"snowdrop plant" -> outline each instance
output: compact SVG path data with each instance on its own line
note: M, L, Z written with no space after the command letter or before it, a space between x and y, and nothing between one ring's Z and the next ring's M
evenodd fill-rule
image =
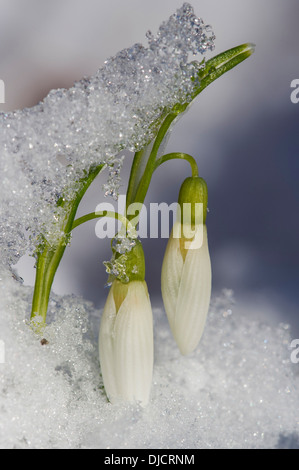
M82 80L69 90L54 90L35 108L0 116L1 137L3 148L0 158L2 181L0 213L1 217L0 244L1 263L11 268L23 254L28 253L35 257L36 275L31 307L31 323L41 335L46 322L52 284L58 267L76 227L97 217L113 217L121 221L125 230L112 241L112 259L105 262L110 288L101 323L99 338L100 361L105 388L110 402L125 400L146 404L149 398L153 361L152 313L145 280L145 269L142 245L135 235L139 217L106 212L102 213L93 212L76 219L78 206L89 187L103 170L110 170L104 193L116 198L118 193L120 161L119 154L124 148L134 153L126 195L127 208L133 204L143 204L153 175L163 163L182 158L191 165L192 177L183 184L179 200L180 204L202 202L204 207L202 224L195 218L189 225L189 235L185 222L180 221L175 225L183 228L183 235L177 239L172 232L166 252L162 272L162 293L171 329L182 353L187 354L196 347L203 330L211 290L211 273L205 222L206 206L206 190L203 180L198 177L197 163L193 157L184 153L164 154L165 143L176 121L188 108L191 102L210 84L250 56L255 48L252 44L244 44L223 52L208 60L189 61L190 54L197 55L213 50L215 37L211 28L195 15L192 6L186 3L167 21L162 24L156 36L148 32L148 48L137 44L109 59L94 77ZM202 236L201 248L194 248L194 240ZM17 179L20 184L12 189L10 181Z

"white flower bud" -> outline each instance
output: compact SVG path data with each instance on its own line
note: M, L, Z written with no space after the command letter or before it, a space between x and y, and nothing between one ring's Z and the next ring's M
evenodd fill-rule
M153 326L152 311L146 281L132 281L127 284L123 284L116 279L111 287L102 316L99 337L99 348L101 369L103 377L105 389L111 403L125 402L136 402L143 406L148 404L152 379L153 363Z
M183 238L174 237L174 233L178 233L178 229L177 225L181 222L176 222L169 240L163 261L161 281L162 294L164 305L172 333L182 354L186 355L192 352L197 347L203 332L209 307L211 292L211 267L207 237L207 229L205 224L198 225L195 230L194 239L197 235L197 231L202 231L202 243L200 247L192 248L192 243L187 244L187 240Z

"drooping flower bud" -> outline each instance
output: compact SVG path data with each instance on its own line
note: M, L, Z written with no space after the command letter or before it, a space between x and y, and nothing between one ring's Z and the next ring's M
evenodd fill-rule
M144 277L144 272L139 265L138 274L134 272L136 260L142 264L140 250L142 246L138 244L137 252L133 250L127 254L128 272L129 282L124 283L117 279L113 281L101 319L99 338L99 349L101 369L106 393L111 403L126 402L138 403L145 407L149 400L152 379L153 363L153 327L152 310L147 287Z
M207 229L205 224L207 211L207 186L204 180L198 177L186 178L182 185L179 196L179 205L181 210L178 219L175 223L166 249L162 267L161 286L164 305L172 333L182 354L189 354L197 347L203 332L209 307L211 292L211 267L207 237Z
M207 185L204 179L197 176L193 176L185 179L181 186L178 199L178 203L181 209L181 223L184 224L190 222L191 225L197 225L201 223L205 224L206 222L208 199L208 192ZM189 218L183 213L187 210L190 215L190 221L186 220Z

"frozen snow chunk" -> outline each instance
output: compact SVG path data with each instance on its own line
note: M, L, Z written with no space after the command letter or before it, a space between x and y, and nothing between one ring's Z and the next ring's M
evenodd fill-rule
M33 290L20 285L7 271L0 274L0 338L5 344L5 363L0 364L0 448L99 448L122 449L157 448L174 449L227 448L283 448L298 447L299 438L298 427L298 396L299 378L295 365L290 363L289 330L282 326L251 320L251 312L247 311L247 317L239 314L239 304L234 302L231 291L225 291L219 298L213 299L204 334L199 348L188 357L181 356L171 334L165 313L161 307L154 309L155 341L155 357L153 381L149 406L143 410L137 406L112 405L107 401L100 373L97 344L100 314L91 304L73 296L52 296L48 324L42 337L36 336L28 326L27 306Z
M80 180L92 166L107 165L110 169L110 178L104 192L117 198L118 174L114 178L112 168L117 165L117 156L122 149L134 150L141 149L152 140L163 117L178 103L188 103L195 83L191 78L201 65L188 62L191 56L213 49L214 36L210 28L194 15L192 7L185 3L170 19L162 24L156 35L148 33L148 47L136 44L107 60L102 68L92 77L84 78L68 90L62 89L51 91L45 99L35 107L0 115L0 143L1 147L0 164L1 184L0 207L0 242L1 258L9 265L14 264L26 252L32 254L43 238L55 245L60 237L67 205L58 207L58 200L71 201L80 189Z

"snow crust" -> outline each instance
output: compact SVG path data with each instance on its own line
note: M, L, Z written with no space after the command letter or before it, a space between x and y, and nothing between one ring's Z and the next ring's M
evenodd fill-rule
M148 46L136 44L111 58L92 77L84 78L68 90L62 89L51 91L45 99L33 108L0 114L0 166L1 182L0 205L0 255L6 264L14 265L24 253L34 253L42 237L54 245L62 235L62 226L67 204L57 206L58 200L71 201L80 188L80 181L93 166L106 165L110 171L105 192L116 198L118 192L120 153L123 149L134 151L142 149L153 139L163 119L176 104L188 103L191 99L191 93L198 81L192 80L201 66L197 61L189 62L191 58L214 48L214 35L210 27L204 24L203 20L196 17L191 6L186 3L161 25L156 35L147 32Z
M289 329L285 324L275 326L239 315L230 290L224 290L221 296L213 299L204 334L198 349L188 357L181 356L170 332L163 308L154 308L155 348L154 377L149 405L144 409L138 406L111 405L106 398L100 373L97 340L101 312L95 310L91 304L73 296L51 297L49 323L43 336L49 344L41 345L40 338L28 327L28 303L32 295L32 289L21 285L6 271L1 272L0 306L2 314L0 320L0 337L5 343L5 363L0 364L0 448L77 448L144 449L245 448L299 448L299 401L298 397L299 383L298 367L290 362Z

